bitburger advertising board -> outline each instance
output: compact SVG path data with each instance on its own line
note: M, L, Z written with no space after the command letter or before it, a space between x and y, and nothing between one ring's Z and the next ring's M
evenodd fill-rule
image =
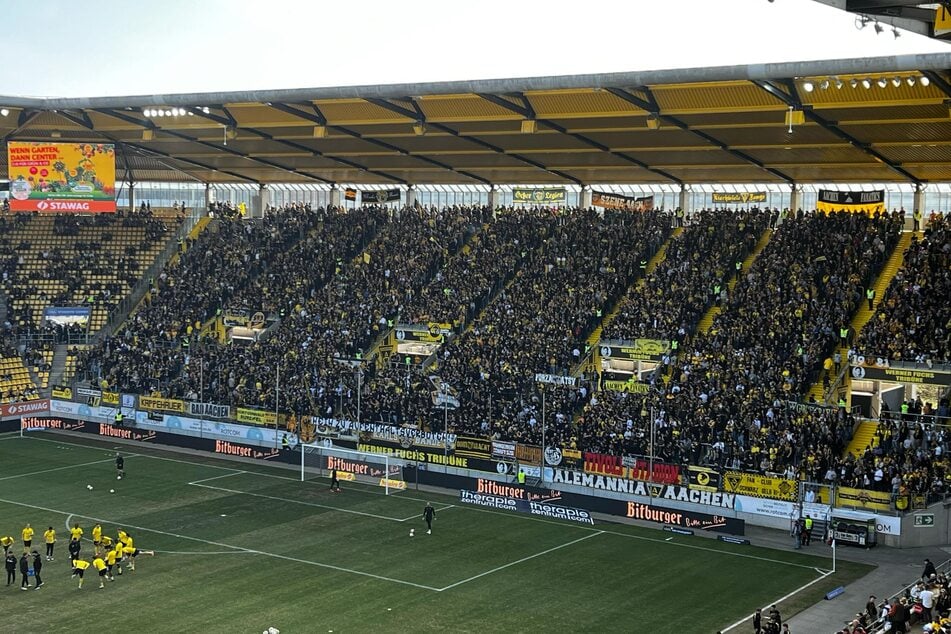
M532 500L509 498L462 489L460 493L460 502L463 504L501 510L519 512L551 519L557 519L593 525L594 521L589 511Z
M674 526L684 529L701 530L743 536L745 532L745 522L741 519L726 516L727 510L722 514L668 508L655 503L649 504L613 498L564 491L544 489L510 483L497 482L481 478L437 472L406 466L403 479L408 482L417 481L421 484L470 491L476 494L493 497L508 510L518 511L517 505L503 500L532 500L556 506L583 509L591 513L600 513L647 522L660 526Z

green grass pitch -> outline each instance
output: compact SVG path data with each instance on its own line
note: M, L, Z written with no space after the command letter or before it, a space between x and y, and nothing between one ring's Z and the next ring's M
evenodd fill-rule
M128 476L116 481L113 442L40 434L0 437L0 533L15 537L14 552L21 552L20 531L27 521L37 530L33 545L43 554L42 533L51 524L58 532L55 562L44 562L43 589L20 593L19 582L4 588L2 630L14 632L261 632L274 625L284 634L303 632L708 632L712 633L813 581L832 564L825 558L683 536L618 524L580 525L459 506L455 497L409 490L385 496L380 489L344 482L341 494L330 494L326 479L301 483L294 471L165 451L149 446L122 446ZM88 538L97 519L110 536L122 525L134 536L137 548L157 550L155 557L139 556L135 567L99 591L97 575L89 573L81 591L68 575L66 522L80 522ZM783 614L790 614L818 600L824 592L866 573L869 567L840 561L836 572L782 602ZM438 510L432 536L426 534L420 511L427 500Z

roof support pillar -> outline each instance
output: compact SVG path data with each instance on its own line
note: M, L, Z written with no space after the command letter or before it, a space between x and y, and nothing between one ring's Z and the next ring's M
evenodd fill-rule
M258 192L254 194L252 207L250 215L253 217L262 218L266 209L267 209L270 204L270 192L265 184L260 184Z
M128 192L128 210L131 215L135 210L135 194L134 196L135 188L135 183L130 179L129 183Z
M210 183L205 183L204 203L205 207L204 212L207 214L211 207L214 202L214 191L212 188Z
M492 211L493 219L496 214L496 209L500 206L501 202L501 193L496 185L492 185L488 197L488 205Z
M415 184L410 184L406 192L406 200L405 205L408 207L415 207L417 192Z
M800 186L794 183L791 186L790 204L789 208L791 217L802 207L802 199L801 195L802 191Z
M683 212L684 216L688 215L690 211L688 207L688 199L689 201L687 185L681 184L679 195L678 206Z
M341 207L341 191L338 184L334 184L330 191L330 203L329 203L331 207Z
M920 212L924 218L925 212L925 188L920 184L916 184L916 188L914 194L913 212Z
M586 209L592 207L592 190L590 186L583 186L580 192L579 197L579 207Z

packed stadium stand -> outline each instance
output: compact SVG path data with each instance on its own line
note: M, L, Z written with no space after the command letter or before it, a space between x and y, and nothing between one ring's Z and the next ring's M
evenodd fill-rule
M907 472L905 486L917 493L935 492L942 466L928 456L905 461L894 451L921 447L905 426L877 442L885 452L856 457L845 451L855 422L844 408L815 404L805 409L786 406L803 399L833 351L844 344L840 331L864 303L863 290L874 280L897 243L901 221L898 214L798 213L784 219L769 236L775 217L762 212L702 211L672 235L670 214L538 209L492 211L482 207L328 210L297 205L270 211L261 221L219 216L158 279L151 294L117 334L82 354L81 369L108 388L319 415L356 418L357 385L350 361L367 357L396 322L449 321L454 331L423 370L400 362L371 364L361 388L361 420L453 431L535 443L541 442L543 412L534 373L568 374L577 370L589 336L615 304L620 307L605 334L621 338L654 337L682 339L683 345L648 377L646 394L600 391L596 376L586 372L577 390L549 392L545 424L549 441L607 454L653 455L659 460L783 474L815 481L881 487ZM250 345L221 345L206 328L224 306L276 316L266 336ZM947 254L944 224L934 220L927 239L915 246L907 265L917 270L929 247L935 272ZM435 405L427 375L435 375L458 396L458 406ZM645 277L643 263L663 248L666 254ZM719 310L707 332L698 323L714 304ZM881 305L891 310L905 303L890 296ZM765 249L753 260L750 253L766 239Z

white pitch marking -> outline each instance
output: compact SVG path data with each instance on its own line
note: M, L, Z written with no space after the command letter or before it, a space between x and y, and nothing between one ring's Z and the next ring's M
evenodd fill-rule
M571 541L519 559L471 577L438 589L437 592L442 592L510 567L529 560L575 544L599 535L603 534L605 531L597 531Z
M397 518L364 512L327 505L263 494L202 484L190 483L197 487L236 494L252 496L289 503L325 509L362 516L370 517L383 520L399 522L404 520Z
M190 485L199 485L197 484L215 480L235 476L240 474L247 473L246 471L236 471L234 472L212 477L198 480L187 483Z
M47 473L93 465L108 462L112 462L113 458L112 458L78 464L69 465L53 468L32 472L0 477L0 481L43 474Z
M0 498L0 503L4 503L64 515L68 517L78 517L95 521L101 523L115 523L129 528L186 540L232 549L237 552L256 554L282 560L329 569L351 574L373 578L380 580L436 592L440 590L433 587L393 578L325 563L288 556L229 544L135 525L123 522L118 522L80 514L76 514L56 509Z
M815 579L803 585L782 597L768 604L771 605L777 605L783 601L793 596L808 587L824 579L833 573L828 571ZM726 632L731 630L750 621L754 615L752 612L751 614L720 631L722 632Z

